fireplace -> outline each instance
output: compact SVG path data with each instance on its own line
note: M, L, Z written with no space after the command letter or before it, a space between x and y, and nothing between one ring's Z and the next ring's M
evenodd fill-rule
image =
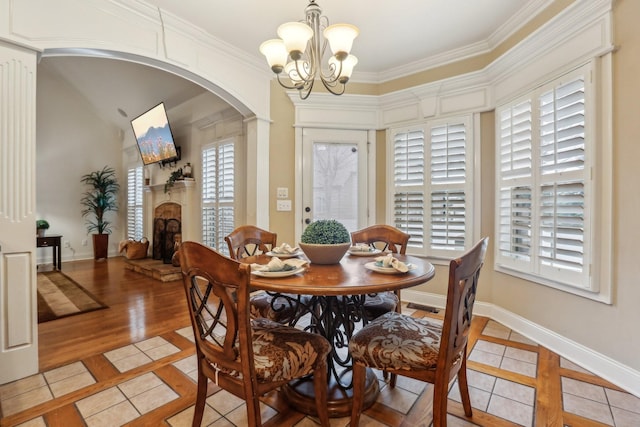
M184 181L176 181L170 191L165 191L164 182L145 186L144 218L146 218L144 235L148 236L151 244L151 262L161 260L169 264L174 253L176 243L189 240L198 241L201 232L199 225L197 210L198 201L196 197L194 180L186 180Z
M182 209L180 204L172 202L165 202L156 207L154 212L153 225L152 258L157 260L161 260L165 263L171 263L175 248L181 243L182 237Z

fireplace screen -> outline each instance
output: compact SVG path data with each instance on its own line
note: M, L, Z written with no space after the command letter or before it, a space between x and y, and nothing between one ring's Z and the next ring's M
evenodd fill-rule
M155 209L153 224L153 237L152 258L158 260L163 260L164 263L171 263L173 255L177 246L181 243L181 207L178 203L168 202L162 204Z

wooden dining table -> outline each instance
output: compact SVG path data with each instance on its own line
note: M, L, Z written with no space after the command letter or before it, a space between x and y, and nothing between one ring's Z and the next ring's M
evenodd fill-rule
M346 254L338 264L327 265L309 264L302 272L284 277L263 277L252 274L251 285L253 289L268 291L272 296L272 308L276 310L284 304L292 303L298 309L291 324L325 336L333 347L328 359L328 411L330 417L342 417L350 414L352 401L351 358L348 352L348 342L354 332L367 321L364 315L364 302L368 295L416 286L432 279L436 273L433 265L425 259L407 255L392 254L397 259L413 268L405 273L372 271L371 263L375 261L376 255L358 256ZM302 412L313 415L317 412L314 396L312 379L293 380L283 391L290 404ZM365 408L373 404L379 392L378 382L374 373L370 371L367 376L365 391ZM244 258L241 262L267 264L272 258L266 255Z

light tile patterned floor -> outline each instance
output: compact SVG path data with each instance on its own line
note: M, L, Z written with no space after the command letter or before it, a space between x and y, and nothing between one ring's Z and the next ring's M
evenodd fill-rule
M125 372L144 365L152 361L157 360L180 351L181 350L171 344L161 337L156 337L137 343L133 344L110 351L104 354L107 359L121 372Z
M76 362L71 364L29 377L0 387L0 405L4 417L26 410L40 404L81 389L97 382L82 362Z
M45 402L53 402L70 393L75 393L79 396L72 404L83 419L86 426L118 426L135 420L142 421L146 414L180 399L180 388L167 382L154 370L145 370L144 366L157 366L157 361L167 360L167 365L182 373L194 387L197 377L196 359L192 349L180 348L161 337L156 337L103 353L105 360L117 369L122 380L101 388L82 360L0 387L0 406L2 410L4 426L45 427L47 414L22 418L21 424L6 420L34 411ZM515 426L536 426L535 414L537 394L535 387L517 382L521 381L535 384L538 366L538 346L532 341L494 321L488 321L481 335L470 352L469 360L476 363L467 370L473 409L511 422ZM602 386L603 381L586 382L585 377L593 374L561 357L560 366L566 375L561 378L562 404L564 412L615 427L640 427L640 399L611 387ZM385 409L401 415L410 414L425 392L425 383L399 376L396 388L389 387L378 372L381 390L376 404ZM215 389L208 398L202 426L246 426L246 413L243 401L223 390ZM172 427L191 426L194 405L186 404L166 416L165 422ZM374 417L375 412L365 411L360 426L374 427L390 425ZM263 403L261 409L264 423L278 418L278 409ZM317 427L317 422L313 417L297 417L296 427ZM453 427L477 425L449 414L448 423ZM190 326L175 331L175 336L183 337L192 342L193 336ZM453 401L460 401L457 383L453 382L448 397ZM331 419L332 427L348 426L348 417ZM136 367L142 373L127 374ZM510 375L500 376L500 372L517 374ZM94 391L82 394L83 389Z

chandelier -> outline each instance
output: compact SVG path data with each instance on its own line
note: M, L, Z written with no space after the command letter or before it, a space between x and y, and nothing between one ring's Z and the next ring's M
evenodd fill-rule
M314 0L310 0L309 5L305 8L305 21L284 23L278 27L277 33L280 38L266 41L260 45L260 52L264 54L270 67L275 74L280 85L288 89L298 89L301 99L307 99L311 92L316 79L320 80L328 91L335 95L343 94L354 67L357 63L357 58L349 53L355 38L359 33L358 27L348 24L336 24L330 25L327 17L321 15L321 10ZM333 55L329 58L325 69L322 63L328 42ZM286 83L281 77L284 73L291 83Z

